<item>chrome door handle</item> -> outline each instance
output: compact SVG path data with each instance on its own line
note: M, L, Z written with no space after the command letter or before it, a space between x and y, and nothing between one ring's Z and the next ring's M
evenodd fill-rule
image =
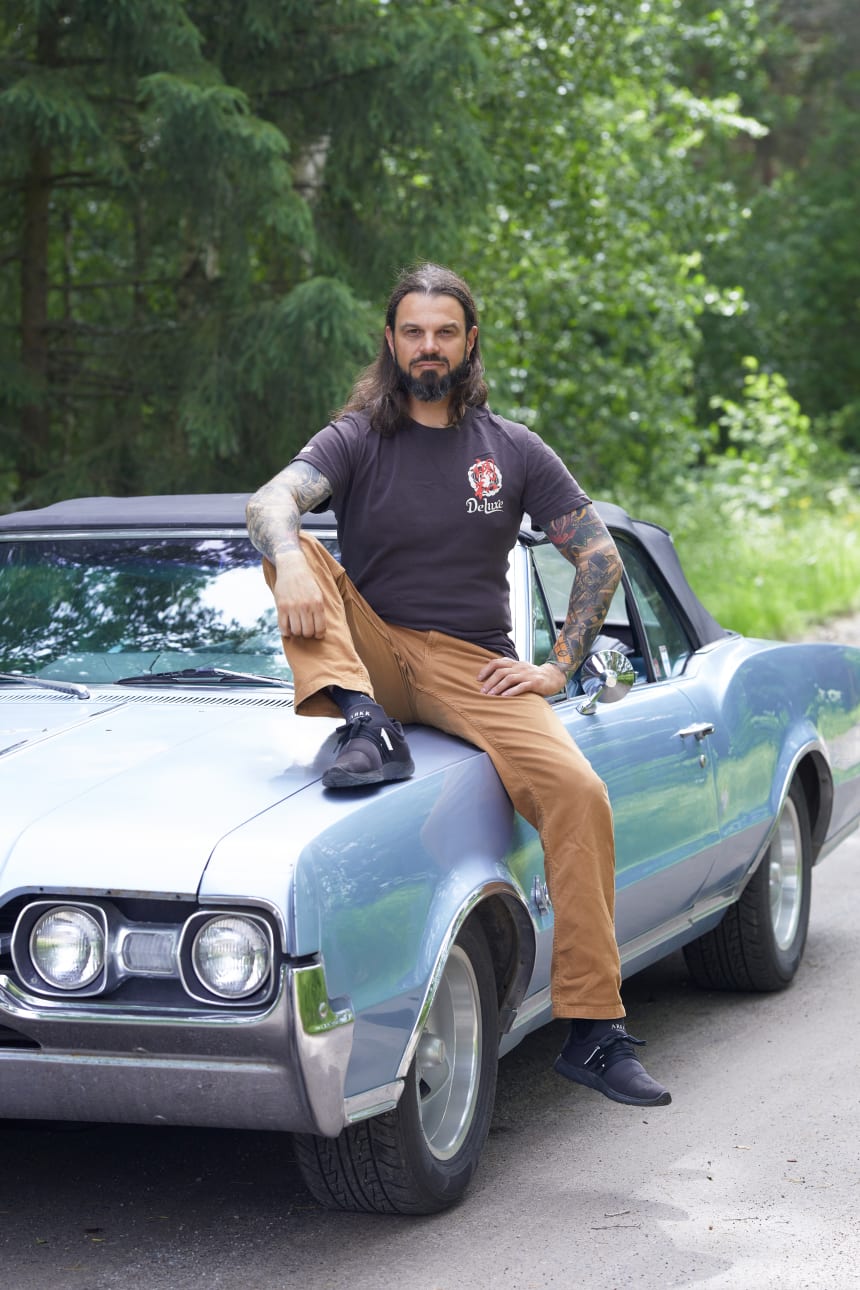
M695 723L676 732L677 736L683 738L693 736L697 741L701 741L706 737L715 732L715 726L711 723L705 721L700 723Z

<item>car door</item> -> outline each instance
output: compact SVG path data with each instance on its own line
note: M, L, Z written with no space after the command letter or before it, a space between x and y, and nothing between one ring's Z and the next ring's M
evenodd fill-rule
M715 777L708 737L711 727L700 711L684 669L695 648L669 593L642 549L620 535L617 540L625 567L624 579L614 598L602 632L629 656L636 672L636 683L622 702L598 704L593 716L580 713L581 697L563 698L555 704L559 717L607 785L614 814L616 841L616 935L622 947L690 909L708 874L720 844ZM573 570L554 547L545 543L532 550L536 582L534 619L535 662L552 640L566 609ZM541 604L548 619L541 622Z

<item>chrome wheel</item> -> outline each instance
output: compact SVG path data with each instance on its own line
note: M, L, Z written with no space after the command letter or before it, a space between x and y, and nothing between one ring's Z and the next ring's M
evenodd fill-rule
M476 976L468 956L459 945L453 945L416 1050L415 1075L421 1127L429 1150L437 1160L447 1160L457 1154L468 1133L474 1116L482 1061L483 1043L480 994Z
M804 879L803 850L798 814L792 798L787 797L768 854L769 870L768 877L770 914L775 942L783 952L790 947L795 938L801 914Z

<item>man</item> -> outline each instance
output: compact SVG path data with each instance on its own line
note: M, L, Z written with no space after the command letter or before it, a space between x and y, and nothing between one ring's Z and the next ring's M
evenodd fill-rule
M430 263L401 276L389 301L384 337L377 359L357 381L346 409L248 502L248 526L275 600L286 655L295 676L296 712L306 715L344 715L338 751L322 782L332 790L404 779L414 770L401 722L430 724L486 750L517 810L539 830L555 917L551 989L554 1015L571 1019L570 1033L555 1067L561 1074L628 1105L666 1105L671 1097L641 1066L624 1026L619 957L614 932L614 855L611 812L606 789L544 699L562 690L598 635L622 571L617 549L587 497L554 452L529 430L490 412L483 374L475 303L464 281L448 270ZM568 614L549 661L539 666L518 659L511 641L506 563L526 511L576 569ZM331 505L337 515L343 566L299 528L303 513Z

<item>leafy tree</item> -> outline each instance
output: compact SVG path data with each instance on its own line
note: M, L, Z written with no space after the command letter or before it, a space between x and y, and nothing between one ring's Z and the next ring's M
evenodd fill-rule
M674 0L656 0L652 5L572 6L559 0L532 0L528 7L513 6L485 32L498 86L486 109L495 151L491 228L474 245L475 276L492 290L491 313L483 335L504 405L552 441L587 486L626 500L660 492L698 453L699 441L694 420L693 371L703 310L735 308L736 292L719 293L700 270L708 240L723 236L737 218L733 191L713 184L702 168L702 153L729 137L753 137L760 128L741 114L738 97L706 98L684 86L678 59L688 35Z
M747 216L730 238L709 248L705 269L721 285L743 285L743 307L728 318L711 317L703 320L704 344L698 370L701 410L712 396L740 390L744 355L755 355L768 370L782 373L805 412L814 420L817 435L855 452L860 448L860 361L855 340L860 314L860 248L856 235L860 195L860 13L854 0L763 0L756 8L769 37L765 46L761 38L753 70L701 64L702 79L711 88L729 85L742 94L746 107L768 125L768 133L751 148L722 157L723 174L734 182L743 198Z

